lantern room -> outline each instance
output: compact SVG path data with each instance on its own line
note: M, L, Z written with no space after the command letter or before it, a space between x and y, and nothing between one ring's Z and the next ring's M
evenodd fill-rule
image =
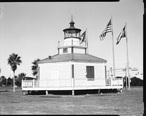
M64 46L68 46L73 45L79 46L80 40L81 40L80 35L81 29L77 28L74 27L74 23L75 24L72 18L70 24L69 22L70 26L70 27L63 30L64 32Z
M75 24L72 20L70 23L70 27L63 30L64 32L64 39L67 39L71 37L72 38L76 38L80 39L80 33L81 29L75 28L74 25Z

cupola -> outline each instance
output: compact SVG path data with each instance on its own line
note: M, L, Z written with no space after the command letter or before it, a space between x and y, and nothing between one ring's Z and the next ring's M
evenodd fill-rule
M74 23L75 24L72 18L70 24L69 22L70 26L70 27L63 30L64 32L64 39L66 39L75 38L80 40L81 39L80 36L81 29L77 28L74 27Z
M58 54L62 54L75 53L81 53L86 54L86 52L87 46L81 46L81 34L80 36L81 29L75 27L74 24L75 24L73 20L73 18L71 18L71 20L69 24L70 24L69 28L66 28L63 30L64 34L64 45L62 46L61 47L59 43L58 46Z

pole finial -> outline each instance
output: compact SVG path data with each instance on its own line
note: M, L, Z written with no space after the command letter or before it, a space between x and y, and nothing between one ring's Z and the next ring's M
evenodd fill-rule
M71 17L70 28L74 28L73 16L72 14Z
M71 22L73 22L73 15L71 15Z

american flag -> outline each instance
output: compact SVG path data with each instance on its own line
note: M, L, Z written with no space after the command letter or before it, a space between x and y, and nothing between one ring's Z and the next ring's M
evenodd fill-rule
M106 35L106 33L112 32L112 29L111 18L103 32L102 33L99 37L100 37L100 40L103 40Z

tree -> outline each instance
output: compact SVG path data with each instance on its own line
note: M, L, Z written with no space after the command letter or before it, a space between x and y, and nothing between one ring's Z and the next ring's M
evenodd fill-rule
M7 80L7 86L11 86L12 85L12 81L14 81L9 77Z
M8 60L8 64L12 67L11 68L14 74L13 81L13 92L15 92L15 72L17 68L17 65L21 65L19 64L22 63L20 55L19 57L18 54L13 53L9 56Z
M38 61L40 61L39 57L38 59L35 60L31 63L33 64L32 67L32 71L33 73L32 72L33 76L37 76L38 72Z
M16 79L16 84L17 86L21 86L22 82L22 79L27 75L24 73L20 73Z
M0 86L5 86L6 84L6 80L5 76L1 76L0 79Z
M143 80L141 80L141 79L136 77L132 77L131 80L131 86L143 86Z

